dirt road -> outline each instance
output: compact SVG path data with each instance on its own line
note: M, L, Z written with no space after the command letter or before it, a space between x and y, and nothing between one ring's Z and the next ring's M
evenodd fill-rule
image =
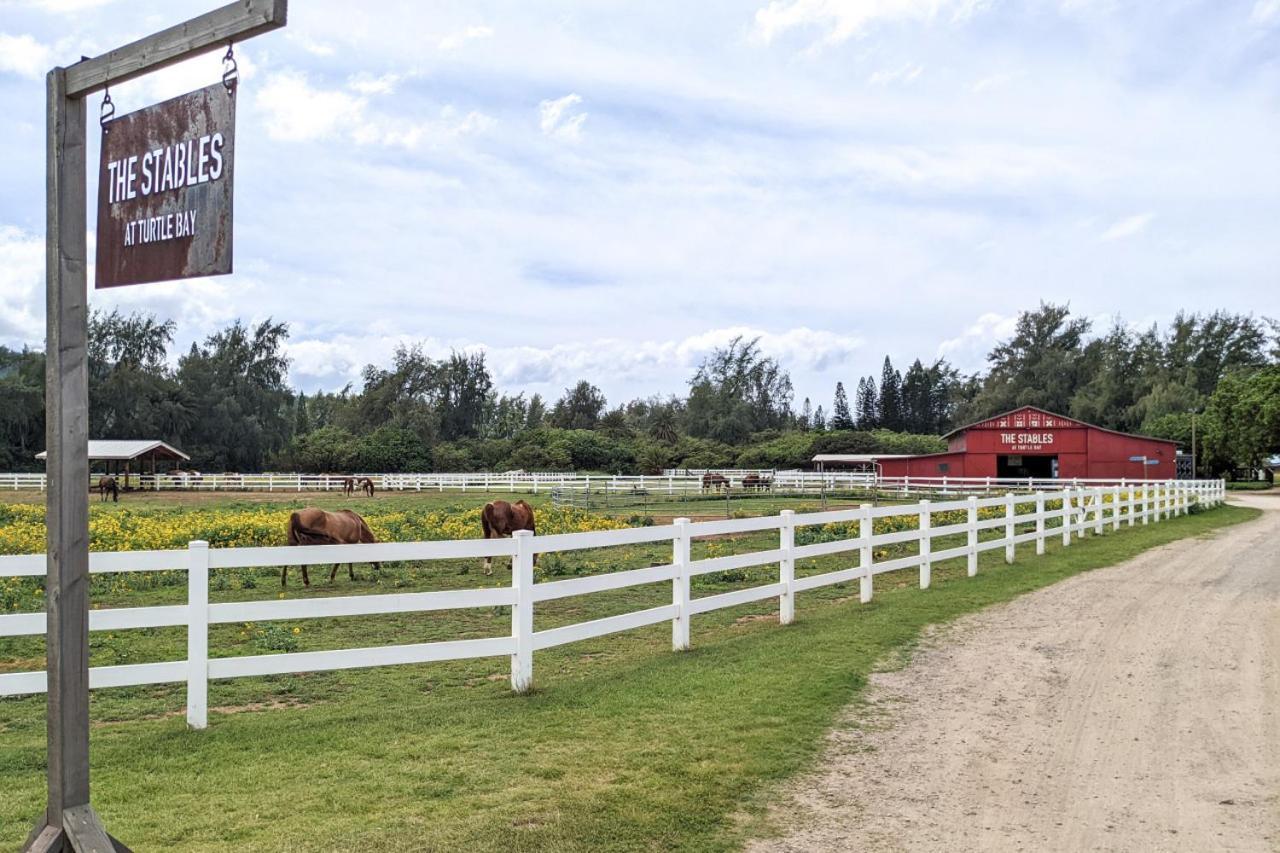
M749 850L998 851L1280 851L1280 496L1258 495L1240 501L1267 509L1262 518L1201 539L1174 543L1112 568L1093 571L961 620L930 637L905 669L875 676L868 705L849 708L818 771L794 785L792 802L777 812L789 835L753 845Z

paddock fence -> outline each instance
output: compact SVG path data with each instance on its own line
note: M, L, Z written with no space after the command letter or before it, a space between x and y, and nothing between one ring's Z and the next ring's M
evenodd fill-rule
M496 492L554 494L568 504L591 495L664 497L723 495L726 490L736 495L775 493L793 495L850 494L921 495L937 496L1002 493L1007 490L1024 492L1100 486L1153 484L1164 481L1135 478L1070 479L929 477L884 477L868 472L822 472L791 470L722 469L710 472L724 477L728 486L705 483L701 472L668 472L661 475L609 475L527 472L414 473L310 474L297 473L129 474L128 487L147 491L307 493L342 491L348 480L370 479L379 492ZM47 483L45 473L0 473L0 491L45 490ZM90 489L97 485L96 476L90 478Z
M697 522L679 519L668 525L540 536L522 530L511 539L430 541L358 545L213 549L199 540L180 550L92 553L91 573L186 571L187 604L92 610L89 615L90 632L186 626L188 654L184 660L94 667L89 670L90 689L186 682L186 719L192 728L207 727L209 680L490 657L509 657L511 689L523 693L533 686L535 653L548 648L670 621L674 650L690 648L692 617L716 610L777 597L780 624L792 623L799 594L834 584L859 580L860 602L872 600L874 577L888 572L918 570L920 588L930 587L932 566L939 561L965 558L969 577L977 573L979 552L1003 548L1005 562L1013 563L1018 545L1034 544L1036 554L1044 554L1046 540L1059 535L1064 546L1086 535L1157 522L1224 501L1223 480L1146 483L1129 488L1096 486L945 500L808 513L785 510L775 516ZM512 557L510 587L210 604L210 569L216 569ZM215 624L355 616L509 606L512 626L509 635L387 646L230 657L209 657L209 626ZM670 604L538 631L533 630L535 609L541 602L643 585L670 583ZM560 580L534 582L534 555L670 541L670 563ZM777 580L766 584L694 598L689 580L704 574L777 564ZM691 544L694 539L776 530L777 548L691 560ZM39 636L47 631L44 612L0 615L0 637ZM0 674L0 697L40 693L47 689L45 671ZM796 545L796 529L833 523L856 524L857 536ZM0 577L45 575L45 555L0 556ZM856 552L853 566L797 578L796 560ZM917 552L876 562L876 547L912 542ZM876 534L874 520L905 516L915 527ZM933 526L934 514L960 512L966 521ZM952 537L948 547L933 551L934 538Z

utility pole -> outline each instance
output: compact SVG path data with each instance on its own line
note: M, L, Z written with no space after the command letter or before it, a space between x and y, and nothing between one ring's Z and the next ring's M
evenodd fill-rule
M86 96L186 59L285 26L288 0L240 0L93 58L50 70L47 81L46 296L46 446L48 453L46 613L47 631L47 746L48 804L23 849L40 853L129 851L126 846L108 834L90 804L89 741L88 391L87 387Z

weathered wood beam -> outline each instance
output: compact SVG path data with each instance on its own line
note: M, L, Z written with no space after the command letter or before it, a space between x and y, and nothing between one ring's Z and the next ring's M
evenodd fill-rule
M202 53L285 26L287 16L287 0L239 0L220 8L91 59L86 59L66 69L66 96L72 98L83 97L103 89L108 83L117 84L176 63Z

